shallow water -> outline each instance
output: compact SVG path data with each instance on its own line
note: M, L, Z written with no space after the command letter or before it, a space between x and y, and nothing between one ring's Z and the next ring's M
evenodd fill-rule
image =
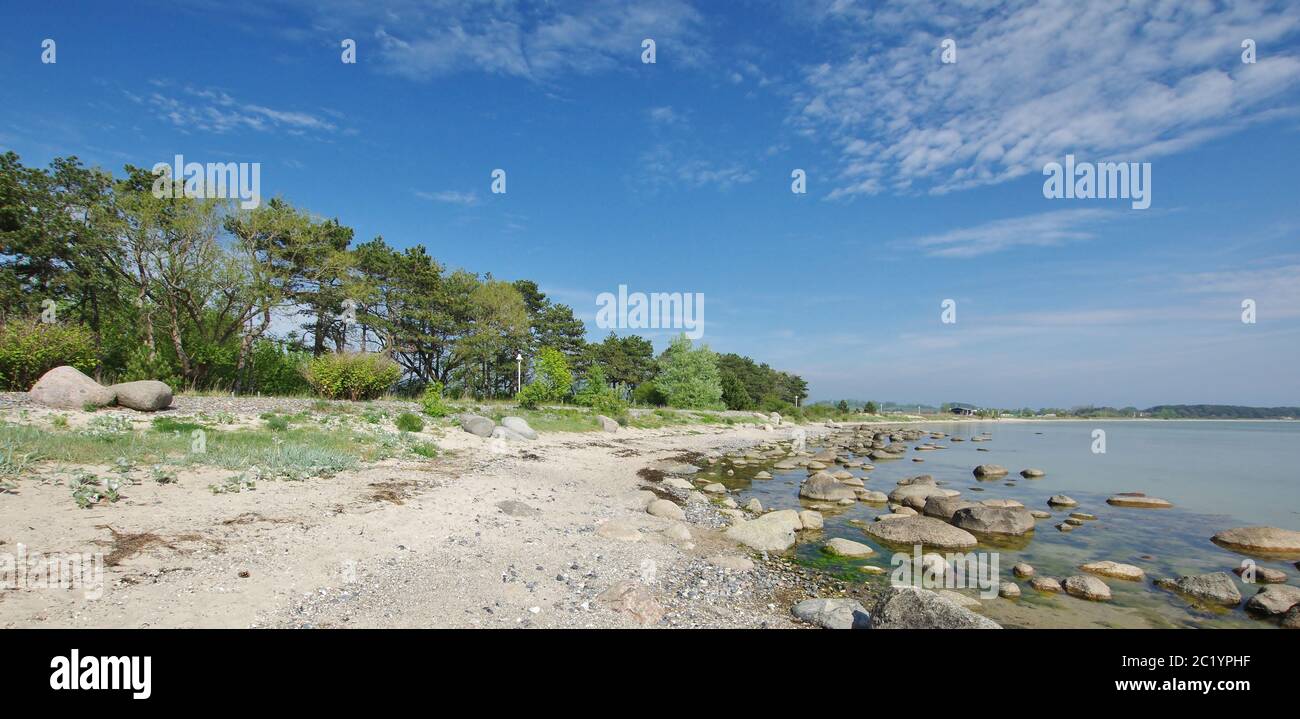
M908 453L903 460L871 461L876 470L849 470L873 489L889 493L901 478L926 473L971 501L1007 497L1053 513L1053 518L1039 520L1035 533L995 545L984 542L975 551L997 553L999 581L1017 581L1023 593L1019 600L984 599L983 613L1008 627L1275 627L1242 611L1193 606L1185 598L1152 585L1154 578L1234 569L1247 557L1218 547L1209 540L1215 532L1234 526L1267 525L1300 530L1300 422L1069 421L973 422L924 424L922 428L968 439L987 431L992 440L980 443L933 440L948 449ZM895 550L878 543L849 520L865 523L889 511L884 505L859 504L823 511L827 523L821 532L801 532L796 556L810 565L870 582L887 582L888 576L863 576L862 564L891 570ZM1063 595L1041 595L1011 575L1011 566L1022 561L1032 564L1040 576L1064 577L1079 573L1078 564L1106 559L1140 566L1148 576L1142 583L1102 577L1114 594L1111 602L1091 602ZM767 509L806 508L820 503L798 498L798 488L807 470L772 471L772 480L750 480L759 466L736 467L736 476L716 478L737 491L735 499L742 504L757 496ZM829 559L819 547L834 536L872 545L877 554L862 560ZM1134 491L1172 501L1174 508L1159 510L1111 507L1104 502L1109 495ZM1088 512L1099 518L1068 534L1054 527L1072 511ZM970 470L984 463L1004 465L1011 474L993 481L976 481ZM1252 559L1261 565L1286 571L1290 585L1299 583L1293 560ZM1058 511L1045 502L1053 494L1070 494L1080 506ZM1095 429L1105 431L1106 453L1093 453ZM1045 478L1021 479L1019 470L1031 467L1046 470ZM1259 588L1236 580L1245 599Z

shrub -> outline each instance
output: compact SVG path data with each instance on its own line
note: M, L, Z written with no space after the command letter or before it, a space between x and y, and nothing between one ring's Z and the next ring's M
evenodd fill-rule
M437 456L438 452L436 445L431 442L421 442L411 446L411 451L418 456L429 458L433 458Z
M608 387L604 371L599 365L593 364L584 378L583 388L575 394L574 401L578 405L590 407L603 395L612 394L612 390Z
M573 380L567 358L558 350L551 348L543 348L535 361L534 379L519 392L516 398L521 406L532 409L543 403L560 401L568 394Z
M424 422L418 415L408 412L404 412L396 417L395 424L398 429L405 432L420 432L424 427Z
M434 381L428 384L421 397L420 402L423 413L432 417L443 417L451 413L451 408L446 404L442 394L444 387L442 383Z
M607 416L621 423L626 423L627 417L628 403L611 391L598 397L590 406L595 413Z
M289 418L279 415L272 414L263 417L267 428L274 432L286 431L289 427Z
M261 394L272 395L291 395L304 393L310 389L300 369L301 365L310 358L310 353L292 347L284 346L280 343L263 339L254 343L250 356L252 378L250 390Z
M347 399L355 401L380 397L400 378L401 369L390 357L380 353L351 353L325 354L310 360L303 365L303 376L316 394L329 399Z
M658 389L657 385L652 381L647 381L637 386L632 393L631 398L636 404L654 406L662 406L666 403L662 394Z
M58 366L70 365L85 373L93 372L97 364L97 355L93 337L89 330L79 325L62 323L48 323L32 320L17 320L0 324L0 387L9 391L27 391L45 372Z
M593 365L584 379L584 386L575 396L574 400L577 404L589 407L596 413L605 415L620 421L625 421L628 404L621 398L616 390L608 386L604 373L599 365Z

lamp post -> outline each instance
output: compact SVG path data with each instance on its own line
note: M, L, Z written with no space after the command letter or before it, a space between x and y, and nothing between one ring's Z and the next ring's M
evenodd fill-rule
M518 353L516 358L517 362L517 395L521 390L522 361L522 352Z

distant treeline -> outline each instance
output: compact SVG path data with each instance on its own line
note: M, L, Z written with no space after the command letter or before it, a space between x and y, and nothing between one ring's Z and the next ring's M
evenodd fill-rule
M962 404L963 406L976 407L980 415L989 416L1102 418L1208 419L1276 419L1300 417L1300 407L1258 407L1202 404L1190 405L1159 405L1144 409L1131 406L1120 408L1087 405L1069 408L993 408ZM956 403L944 403L938 406L919 403L865 402L858 400L820 400L809 405L835 408L843 413L860 412L874 414L878 411L891 413L948 414Z

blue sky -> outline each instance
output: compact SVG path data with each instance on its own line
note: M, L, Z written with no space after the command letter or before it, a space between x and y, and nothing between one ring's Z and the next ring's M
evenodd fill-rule
M110 169L172 160L261 162L263 190L400 246L424 243L443 263L505 279L530 278L585 319L595 340L596 295L627 285L631 291L704 293L705 343L803 374L815 399L853 398L1021 406L1185 403L1300 404L1300 217L1295 169L1300 166L1300 6L1284 2L1029 3L903 2L414 2L268 1L243 9L232 3L6 3L0 11L0 144L39 165L67 153ZM1153 204L1142 211L1119 199L1046 199L1041 169L1069 153L1084 161L1150 162ZM357 64L340 62L342 39L357 40ZM489 191L494 168L507 170L507 194ZM656 64L641 63L642 38L656 39ZM790 172L806 170L808 193L792 194ZM57 41L57 63L40 63L44 38ZM1242 300L1256 300L1257 323L1241 322ZM944 299L957 301L956 323L940 322ZM942 63L940 43L955 40L956 63ZM1243 64L1241 42L1256 42L1257 63ZM662 349L672 331L646 331Z

